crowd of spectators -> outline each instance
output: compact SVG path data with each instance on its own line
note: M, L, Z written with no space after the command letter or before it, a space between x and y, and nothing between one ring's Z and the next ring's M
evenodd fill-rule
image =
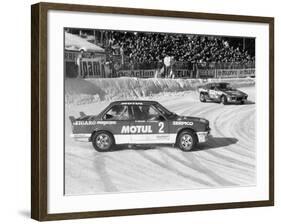
M180 34L155 33L133 32L108 31L104 32L111 32L106 34L108 38L106 49L108 54L120 54L131 63L152 63L162 61L165 56L173 56L176 62L203 63L238 63L242 64L253 63L255 59L254 55L249 53L245 48L232 43L229 39L221 37Z

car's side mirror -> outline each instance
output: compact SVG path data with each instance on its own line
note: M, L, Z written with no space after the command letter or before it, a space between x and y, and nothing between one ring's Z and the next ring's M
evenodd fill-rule
M159 121L165 121L165 118L161 115L159 115L158 118Z

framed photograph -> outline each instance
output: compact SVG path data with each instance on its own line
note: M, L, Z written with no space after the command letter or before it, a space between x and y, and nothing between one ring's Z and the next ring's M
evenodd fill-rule
M32 168L32 200L31 217L39 221L52 220L162 213L265 206L273 206L274 202L274 18L265 17L215 14L189 12L48 3L32 4L32 47L31 51L32 61Z

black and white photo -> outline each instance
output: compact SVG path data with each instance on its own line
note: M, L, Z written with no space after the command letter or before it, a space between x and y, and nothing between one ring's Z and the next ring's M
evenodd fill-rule
M82 195L116 193L143 192L200 189L215 189L233 187L247 187L256 185L256 76L255 66L256 42L255 37L206 35L186 33L148 32L133 30L106 30L90 28L79 28L65 27L64 32L64 102L65 136L64 147L65 175L64 190L66 195Z
M32 67L31 97L32 104L31 199L31 217L37 220L50 220L148 214L270 206L274 204L274 18L268 17L187 12L48 3L39 3L32 6Z

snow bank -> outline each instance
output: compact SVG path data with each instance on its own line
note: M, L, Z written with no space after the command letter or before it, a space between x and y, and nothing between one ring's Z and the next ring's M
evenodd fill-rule
M171 93L175 93L185 91L197 90L198 86L202 85L209 82L214 82L221 81L230 82L235 87L240 88L238 87L255 86L255 79L250 78L236 79L211 79L207 80L197 79L156 79L152 78L148 79L143 79L123 77L122 78L78 79L65 79L65 98L66 104L84 104L107 100L131 99L135 99L147 97L166 92Z

